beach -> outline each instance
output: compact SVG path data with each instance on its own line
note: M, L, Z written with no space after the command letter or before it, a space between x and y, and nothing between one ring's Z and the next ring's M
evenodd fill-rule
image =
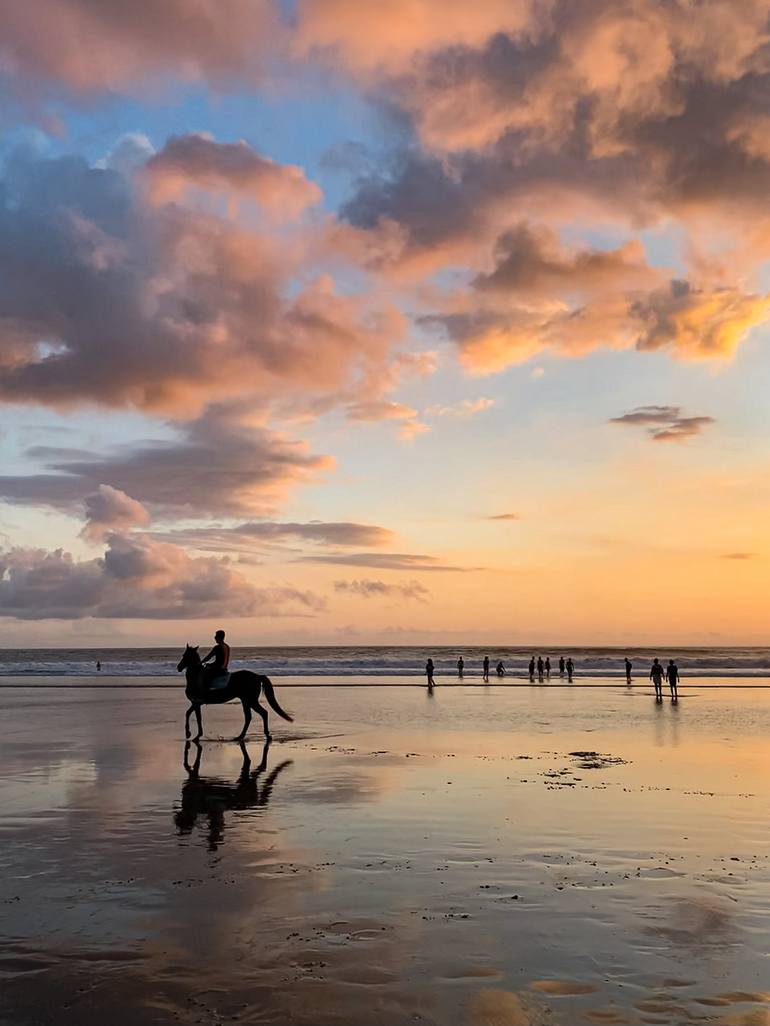
M679 704L656 704L643 679L633 687L597 678L602 687L440 685L432 695L416 685L276 687L294 723L271 718L275 741L266 748L254 722L245 749L227 740L241 729L240 706L205 709L203 744L185 746L182 719L186 704L177 687L39 687L43 681L2 688L0 907L0 1023L7 1024L313 1023L606 1024L703 1022L745 1026L770 1024L768 956L770 765L770 697L765 690L735 687L735 679L683 680Z

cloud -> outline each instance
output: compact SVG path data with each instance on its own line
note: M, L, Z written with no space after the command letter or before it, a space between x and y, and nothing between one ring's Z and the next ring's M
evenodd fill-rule
M418 420L405 421L398 429L397 436L400 440L409 442L423 434L427 433L431 430L429 425Z
M475 400L465 399L453 405L435 405L428 407L425 411L425 415L429 416L468 419L495 406L495 400L488 398L480 398Z
M383 597L396 597L408 600L413 599L424 603L430 594L429 590L415 580L391 585L379 580L367 579L358 579L356 580L338 580L334 582L334 590L339 593L348 594L365 599Z
M714 417L706 416L683 416L679 406L654 406L640 407L630 412L611 419L610 423L632 426L646 427L650 436L653 441L681 441L699 434L708 425L715 423Z
M668 350L683 358L729 358L751 329L769 318L768 296L756 287L756 271L770 256L770 229L763 201L770 176L770 149L762 142L768 121L764 98L770 85L768 12L763 0L745 0L736 19L733 6L720 0L700 6L695 20L689 0L579 3L525 3L445 19L442 3L415 5L404 0L396 6L413 26L399 44L367 53L362 39L389 38L385 18L400 22L392 9L350 15L352 25L365 19L370 31L357 39L330 12L306 14L306 23L327 39L326 58L373 90L400 118L401 133L390 161L361 171L343 213L353 230L370 238L366 258L387 273L419 277L444 269L466 270L469 287L458 295L457 276L422 322L444 327L470 372L493 373L547 349L575 357L600 347ZM639 234L642 229L666 231L670 248L685 266L674 283L670 271L650 266ZM622 239L611 248L573 242L588 233ZM521 210L526 208L531 224L520 225ZM562 242L565 228L573 244Z
M182 528L161 533L154 532L153 537L201 550L221 552L234 551L251 551L256 546L271 546L288 541L295 541L317 545L338 547L386 545L394 536L392 531L379 526L346 522L325 522L315 521L307 523L264 521L253 521L227 527Z
M510 512L487 516L482 519L492 521L516 521L520 519L519 514Z
M285 587L258 589L223 559L209 558L192 559L180 547L157 542L145 536L110 534L103 558L78 562L64 550L14 549L0 554L0 616L29 620L97 618L156 619L193 619L229 616L309 616L323 609L323 601L311 593Z
M261 397L266 404L289 400L299 405L354 394L364 400L374 398L392 379L392 364L407 321L390 302L378 303L365 294L340 294L329 276L318 272L318 254L309 237L299 246L269 228L242 224L215 213L172 204L152 205L130 178L108 167L92 167L78 156L48 160L18 151L7 163L0 189L0 399L7 402L35 402L61 408L87 404L158 411L188 420L214 399ZM294 169L272 165L268 177L295 181ZM227 164L215 142L205 142L215 153L208 162ZM265 161L251 150L249 160L263 168ZM399 371L408 367L406 360L397 360Z
M43 84L64 86L77 94L130 89L147 93L148 82L166 83L173 77L189 81L205 79L221 87L237 78L252 79L258 74L262 55L275 46L280 28L272 5L242 0L228 0L226 18L215 0L144 0L141 9L131 4L94 4L80 0L39 0L32 8L17 4L12 0L1 0L0 11L4 34L0 44L0 65L13 84L16 95L33 99Z
M408 406L398 402L380 400L376 401L371 401L355 403L348 407L347 415L350 420L358 421L404 420L413 418L417 416L418 411Z
M756 554L752 552L733 552L731 553L722 554L721 558L731 560L737 560L741 561L755 559Z
M651 293L647 298L636 303L632 308L633 315L645 325L635 344L639 350L653 350L670 346L680 355L695 357L730 356L746 337L752 327L766 320L770 314L770 296L744 295L735 289L721 288L708 291L693 289L687 281L672 281L669 288Z
M130 528L148 525L151 516L145 507L122 491L102 483L85 501L86 513L86 522L81 535L89 540L102 541L111 533L124 531Z
M169 137L162 150L147 160L144 171L152 201L161 204L180 199L193 186L212 191L250 198L281 218L296 218L309 206L320 202L321 194L317 186L306 178L301 168L293 165L282 165L259 154L247 142L220 143L202 133Z
M235 407L219 406L210 408L200 418L177 428L178 439L123 445L105 453L72 450L38 446L27 450L27 458L44 462L46 473L0 477L0 498L13 502L72 510L105 482L143 505L156 516L217 516L250 513L266 514L276 507L292 486L312 479L317 473L333 466L329 457L311 455L304 443L290 440L279 433L243 422L243 412Z
M337 554L310 555L299 557L295 562L352 566L386 570L409 571L462 572L470 572L480 568L443 564L436 557L420 554L388 553L363 553L347 554L343 553Z
M396 435L400 440L408 442L430 430L430 426L417 419L419 415L417 410L402 403L382 400L371 400L373 401L355 403L348 407L347 415L350 420L357 421L369 421L373 422L391 420L399 423Z

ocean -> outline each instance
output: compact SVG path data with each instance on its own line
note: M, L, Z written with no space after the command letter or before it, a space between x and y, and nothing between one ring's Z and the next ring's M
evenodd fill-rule
M624 677L623 660L627 655L634 665L634 676L646 678L652 658L676 659L683 677L770 678L770 647L703 647L615 648L599 647L538 649L517 647L341 646L317 646L313 647L242 647L233 649L231 669L251 668L276 678L339 678L353 684L352 678L398 679L423 677L427 657L434 659L437 679L457 676L456 661L461 654L465 663L465 680L480 679L483 656L490 656L492 680L498 682L494 670L498 659L504 662L508 680L526 679L530 656L550 657L555 677L560 655L574 659L576 683L582 678L614 679ZM177 683L176 665L181 655L181 648L59 649L0 649L0 678L93 678L116 684L115 678L154 678L158 685ZM101 672L96 669L97 659L101 662Z

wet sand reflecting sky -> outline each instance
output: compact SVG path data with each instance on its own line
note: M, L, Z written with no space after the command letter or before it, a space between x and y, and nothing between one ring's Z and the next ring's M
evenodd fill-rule
M281 700L296 716L295 724L274 723L276 742L266 751L256 734L243 749L214 739L184 749L181 695L166 692L2 691L0 934L0 1023L320 1023L597 1024L705 1022L752 1026L770 1024L770 975L767 969L770 868L768 850L770 698L763 692L689 689L677 705L656 706L642 690L507 690L494 687L438 689L432 698L416 688L282 690ZM235 706L205 712L209 738L232 736L241 725Z

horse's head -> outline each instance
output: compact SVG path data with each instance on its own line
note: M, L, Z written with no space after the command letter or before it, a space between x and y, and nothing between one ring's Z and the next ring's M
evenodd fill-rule
M200 658L198 652L198 646L191 646L187 644L184 652L177 666L177 672L182 672L186 667L200 665Z

